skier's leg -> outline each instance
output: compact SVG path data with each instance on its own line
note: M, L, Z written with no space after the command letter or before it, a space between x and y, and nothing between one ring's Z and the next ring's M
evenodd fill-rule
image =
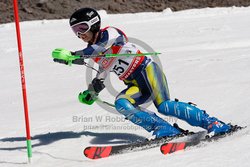
M209 117L209 116L204 110L200 110L200 109L190 104L182 102L174 101L170 101L169 93L166 78L164 74L156 63L152 63L146 68L145 73L145 75L144 75L149 86L154 96L154 103L160 113L161 113L168 116L173 116L183 120L193 126L198 126L208 130L208 132L213 132L217 133L229 131L231 127L227 125L221 121L214 117Z
M163 114L176 117L185 121L191 125L194 126L198 126L208 130L208 133L214 132L216 134L223 132L226 132L230 130L230 126L226 124L218 119L214 117L210 117L204 110L201 110L193 105L187 103L167 100L167 101L162 102L162 104L158 107L158 111Z
M153 100L155 106L156 106L157 109L158 107L163 101L171 99L170 98L170 96L168 87L167 80L164 74L158 65L154 62L148 64L146 68L142 71L142 77L144 81L144 84L147 85L147 88L151 95L151 100Z
M181 133L180 132L180 131L175 128L164 120L156 115L155 113L151 113L139 110L134 107L128 100L124 98L119 98L121 99L116 100L115 104L117 111L118 111L122 114L129 120L135 124L140 126L142 127L149 132L154 131L153 134L154 136L155 134L156 138L168 136L174 136Z
M125 80L124 82L129 86L117 95L116 99L124 98L127 99L136 109L140 104L144 104L149 99L150 95L148 94L142 94L141 90L140 89L136 80L130 80L132 81Z
M146 97L142 95L138 87L136 86L130 86L119 94L116 101L115 100L115 104L117 111L124 115L126 118L135 124L140 126L142 127L149 132L154 131L153 133L156 137L157 138L167 136L174 136L180 133L180 131L175 128L171 125L161 118L159 117L154 113L143 111L137 108L136 109L137 104L140 104L147 99Z

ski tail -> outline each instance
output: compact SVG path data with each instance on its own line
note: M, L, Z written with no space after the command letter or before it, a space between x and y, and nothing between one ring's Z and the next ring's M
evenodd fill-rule
M175 153L175 152L184 150L188 147L198 145L202 140L202 139L200 140L196 140L184 142L172 142L166 143L161 145L160 149L161 153L165 155Z
M177 151L184 150L186 145L186 144L185 142L182 142L178 143L169 143L163 144L161 147L161 151L163 155L164 153L164 155L173 153Z
M91 159L98 159L107 157L111 154L112 148L112 146L107 146L105 147L89 147L85 148L83 152L85 156Z

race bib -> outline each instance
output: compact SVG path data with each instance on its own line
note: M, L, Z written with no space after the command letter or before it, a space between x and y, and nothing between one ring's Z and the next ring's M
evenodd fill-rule
M115 62L110 70L111 70L118 75L119 79L122 80L126 79L127 77L133 73L142 62L144 59L144 57L140 57L142 56L138 57L131 57L124 59L120 59L118 58L116 62Z

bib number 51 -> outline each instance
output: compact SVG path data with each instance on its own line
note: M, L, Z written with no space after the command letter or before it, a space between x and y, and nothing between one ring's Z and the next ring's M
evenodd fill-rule
M113 71L119 76L122 74L129 65L129 63L123 60L119 59L118 60L118 64L113 67Z

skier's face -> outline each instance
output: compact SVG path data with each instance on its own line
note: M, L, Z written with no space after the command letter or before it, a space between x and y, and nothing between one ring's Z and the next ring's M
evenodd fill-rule
M90 31L89 31L84 34L80 34L79 37L85 42L90 42L91 41L93 37L93 33Z

